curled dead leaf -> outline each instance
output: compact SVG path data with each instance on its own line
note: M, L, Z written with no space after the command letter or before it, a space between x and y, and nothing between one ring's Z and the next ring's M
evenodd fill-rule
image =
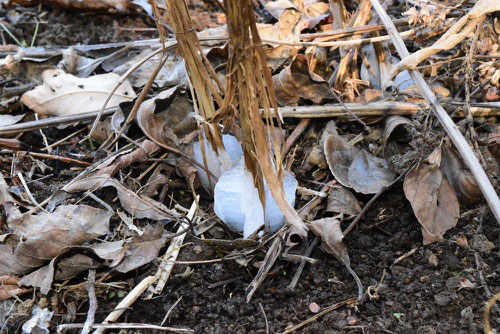
M371 194L376 193L384 187L388 186L392 183L396 176L394 172L390 170L388 163L383 159L378 158L365 151L350 145L339 136L335 135L330 135L325 139L324 149L328 164L332 173L339 182L346 187L353 188L355 191L366 194Z
M187 79L183 58L175 55L169 55L169 57L157 75L154 82L160 88L179 85ZM143 87L148 81L152 75L162 58L162 54L157 54L146 62L132 73L130 75L128 79L134 87ZM121 76L125 74L128 70L145 57L155 51L151 47L143 50L133 58L112 70Z
M290 65L285 68L278 74L273 77L274 86L277 102L282 105L296 105L300 98L303 98L312 101L316 103L320 103L324 100L334 98L334 96L329 86L328 82L316 74L309 71L309 67L307 59L304 55L298 54L292 61Z
M118 171L125 168L129 166L133 163L140 160L150 156L160 149L155 143L149 140L145 140L139 144L142 146L136 148L127 150L118 155L113 156L99 164L96 168L95 167L96 171L95 175L102 175L107 174L111 176Z
M350 266L350 259L346 247L343 243L343 235L340 224L340 220L335 217L330 217L313 221L308 224L312 232L321 238L322 242L322 247L329 253L333 255L338 259L345 265Z
M56 257L66 247L83 244L109 232L109 220L111 216L110 212L84 205L68 205L58 207L53 213L43 212L36 215L25 213L17 224L8 224L13 231L0 246L0 275L18 275L41 266Z
M463 161L455 151L454 149L446 147L448 146L443 144L442 152L441 167L443 171L454 190L460 203L468 205L476 203L482 198L482 193L473 175L464 165Z
M24 287L20 287L18 284L19 280L15 277L4 275L0 277L0 301L3 300L25 293L32 291L32 289Z
M80 180L74 182L65 186L62 190L70 193L88 190L94 190L102 187L106 187L110 186L116 189L122 207L136 219L147 218L155 220L169 220L180 216L176 211L168 209L165 205L145 196L141 196L123 186L119 181L105 174L103 175L90 177Z
M42 74L43 84L38 86L22 95L21 102L40 115L49 116L58 116L71 115L98 110L102 107L108 96L117 83L119 83L121 79L119 75L112 73L97 75L86 78L79 78L67 73L60 69L45 70ZM116 107L120 102L130 101L137 96L129 82L125 80L119 87L113 95L108 103L107 107Z
M443 236L445 232L456 225L459 217L459 203L454 191L441 169L437 166L432 166L426 163L423 163L412 168L405 177L404 186L404 191L407 198L410 202L413 209L414 213L422 227L422 232L424 240L424 245L437 241L443 241Z
M192 108L189 104L184 105L180 101L177 106L174 102L178 88L174 87L160 93L155 97L147 100L142 103L138 111L137 120L140 127L148 138L160 146L177 146L179 143L178 135L182 134L187 129L192 129L196 128L196 122L193 116Z
M326 211L328 212L341 213L349 215L356 215L360 213L361 207L358 201L352 192L348 189L340 186L331 189L327 201L327 206Z

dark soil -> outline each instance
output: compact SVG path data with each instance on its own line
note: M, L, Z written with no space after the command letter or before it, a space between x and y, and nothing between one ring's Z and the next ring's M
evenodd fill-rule
M399 184L388 191L379 199L354 231L345 238L353 269L360 278L365 289L379 289L373 298L366 296L364 303L352 309L340 307L296 331L302 333L483 333L483 307L489 298L481 281L475 258L476 253L489 289L494 293L500 291L499 228L484 202L476 207L461 208L466 213L457 226L446 234L444 243L423 246L420 225L416 220ZM280 332L313 316L309 306L316 302L322 309L358 295L356 283L341 263L318 248L310 256L320 262L315 265L307 265L294 292L286 289L297 268L296 264L279 259L271 272L251 301L247 304L245 290L258 270L252 261L247 269L232 261L190 265L190 272L185 265L176 265L162 295L152 300L137 300L119 321L160 325L167 311L172 310L165 326L188 327L199 333L267 333ZM43 8L45 15L38 19L40 26L35 45L43 46L104 43L157 37L157 31L141 29L154 27L154 22L142 14L128 15L84 14L55 9ZM102 321L121 299L118 293L121 289L127 292L143 278L156 270L158 263L153 263L131 275L123 277L112 277L111 281L121 281L127 284L123 289L109 288L98 293L99 311L96 315L96 322ZM0 17L9 24L10 31L23 40L30 41L33 35L34 17L40 17L40 12L34 8L0 9ZM188 235L178 261L196 261L218 259L224 252ZM73 322L84 322L87 308L86 293L83 288L79 293L60 297L52 325L66 322L67 301L75 300L79 306L78 312L83 312ZM61 170L65 166L51 161L45 161L48 165L57 169L54 179L44 179L37 195L43 200L62 183L75 176L76 172ZM215 9L207 14L199 14L201 9L194 7L194 11L199 16L200 29L208 27L200 22L216 20ZM472 242L482 236L495 243L495 251L489 252L481 248L481 242ZM463 232L470 244L467 249L461 248L453 240ZM20 332L19 326L26 318L11 320L6 329L12 332ZM493 328L500 328L500 319L493 309L491 322ZM474 288L462 288L460 282L466 279L476 284ZM395 260L414 249L414 253L395 265ZM61 155L74 149L71 145L61 146ZM187 203L190 198L181 194L177 200ZM257 254L260 261L265 256L263 251ZM173 304L181 297L181 301L172 309ZM145 333L154 331L140 330Z
M354 309L341 308L331 312L299 330L304 333L337 333L341 332L366 333L482 333L484 303L488 298L480 284L473 290L460 289L460 280L467 279L479 282L473 250L465 250L451 242L422 246L421 231L402 192L395 191L382 197L367 219L360 226L360 230L377 222L376 214L385 209L385 223L360 233L354 232L346 238L345 242L350 254L352 266L361 279L365 288L378 286L385 269L386 273L378 292L379 298L371 300L367 298L364 304ZM271 275L264 282L250 303L246 303L245 290L258 270L251 268L247 269L230 262L192 266L193 272L188 278L175 277L171 279L162 296L156 300L143 301L135 304L134 310L128 313L127 321L159 323L178 298L183 298L171 313L168 324L192 328L198 333L266 333L266 323L264 315L260 309L261 304L268 320L270 332L282 332L289 326L295 325L314 315L309 309L310 303L316 303L323 308L358 295L356 284L345 268L329 255L318 249L310 256L321 261L315 265L307 265L295 291L290 293L286 288L293 276L297 265L279 260ZM217 258L217 251L194 240L188 240L194 243L182 250L179 260L195 261ZM481 262L488 268L484 276L490 276L489 283L493 290L498 283L499 261L498 253L480 253ZM463 222L448 234L450 238L464 230L469 240L476 232L477 224ZM488 219L482 224L486 235L491 240L497 240L498 230L493 219ZM393 266L394 260L413 249L418 249L413 255ZM236 281L213 288L208 286L238 277ZM179 276L185 271L185 267L179 266L174 270Z

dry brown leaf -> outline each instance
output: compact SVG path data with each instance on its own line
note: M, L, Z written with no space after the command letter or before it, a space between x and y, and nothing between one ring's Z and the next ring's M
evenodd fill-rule
M356 215L360 213L361 207L358 201L352 192L348 189L340 186L331 189L327 201L327 206L326 211L328 212L341 213L349 215Z
M343 235L340 224L340 220L335 217L330 217L313 221L309 223L309 227L313 233L320 237L323 242L322 247L329 253L333 255L342 262L345 266L350 266L350 259L346 247L343 243Z
M405 177L404 186L405 195L410 202L413 209L414 213L422 227L422 232L424 240L424 245L437 241L443 241L443 236L445 232L456 225L459 217L459 204L453 189L439 166L423 163L412 168Z
M330 15L329 10L330 12L330 8L328 3L319 1L317 2L309 3L306 7L305 5L304 11L307 16L311 18L327 14Z
M38 86L22 95L21 102L34 111L41 115L48 116L58 116L71 115L98 110L102 107L112 89L119 83L121 79L119 75L112 73L97 75L86 78L78 78L59 69L52 70L47 70L42 73L43 84ZM136 97L136 95L130 83L126 80L116 91L110 100L107 105L108 108L118 106L120 102L130 101Z
M0 125L1 127L18 123L19 121L23 119L26 114L15 115L3 114L1 115L0 116Z
M48 264L25 276L19 281L19 284L24 286L39 287L42 294L46 294L51 290L51 286L54 280L66 280L74 277L84 271L93 268L98 268L100 262L103 262L90 247L75 246L71 247L66 247L54 258Z
M273 1L265 3L265 8L274 18L278 20L285 10L290 9L294 9L297 11L299 11L297 7L291 2L288 0L276 0L278 1Z
M281 40L293 42L298 42L299 38L297 34L300 28L303 15L300 11L293 7L284 8L279 14L278 22L273 25L269 24L257 24L258 33L261 38L268 39ZM266 61L273 71L286 62L290 58L297 54L299 47L284 45L266 45L265 49Z
M58 256L62 249L66 247L83 244L109 232L109 220L111 216L110 212L84 205L67 205L58 207L53 213L43 212L36 215L24 214L18 223L9 225L13 232L0 246L0 275L18 275L40 266Z
M498 163L500 163L500 125L496 125L496 126L492 132L488 136L488 149L495 158L497 159Z
M446 176L446 177L453 188L458 199L463 204L470 205L478 202L482 197L482 193L473 175L464 165L463 161L455 151L454 149L450 148L446 145L443 145L442 151L441 168Z
M96 244L89 247L65 247L60 254L56 257L48 264L25 276L19 282L20 285L38 287L43 294L47 294L50 290L53 281L70 279L84 271L93 268L97 268L104 265L111 267L120 272L125 273L135 269L156 259L160 250L165 244L167 239L161 237L162 231L147 225L143 236L130 243L126 243L119 241Z
M476 284L472 282L469 279L465 278L461 280L460 281L460 286L459 290L461 289L472 290L476 288Z
M117 191L121 206L136 219L147 218L155 220L169 220L181 216L176 212L167 208L165 205L145 196L140 196L125 187L118 181L112 178L108 175L92 176L75 182L64 187L62 190L70 193L89 190L95 190L102 187L114 187Z
M385 160L376 157L364 150L360 150L348 144L340 137L336 135L331 135L326 138L324 146L324 150L327 161L331 171L339 183L346 187L353 188L355 191L366 194L372 194L391 184L395 178L395 173L390 170L388 164Z
M396 135L397 130L404 130L405 125L411 124L410 120L404 117L395 115L397 116L392 116L388 117L385 123L385 126L383 136L384 145L386 145L389 140L389 139L393 133Z
M174 54L169 56L169 59L164 64L154 80L155 84L160 88L174 86L183 83L187 78L186 71L184 65L184 60L180 57ZM128 78L131 84L135 87L143 87L149 80L162 58L162 54L158 54L146 62L132 73ZM115 68L112 72L121 76L127 72L132 67L146 56L153 52L153 49L148 48L143 50L136 56L125 63Z
M191 107L181 106L180 108L175 106L169 109L167 109L175 97L177 90L177 86L160 93L155 97L144 101L139 108L137 115L137 120L140 127L148 138L161 146L177 146L179 143L179 139L177 136L181 130L187 127L196 128L196 124ZM161 115L157 114L158 111L165 112Z
M116 270L120 272L125 273L135 269L156 259L160 251L165 245L167 239L161 237L163 231L155 229L150 225L146 225L144 229L144 234L136 239L132 242L124 245L126 250L124 256L114 268Z
M468 245L468 241L466 236L464 235L466 234L461 233L456 239L456 243L461 247L465 249L469 247Z
M97 166L95 175L102 175L106 174L111 176L118 171L125 168L129 166L133 163L141 160L150 156L156 152L160 148L155 143L149 140L145 140L139 144L142 146L122 152L120 155L114 156L106 160Z
M32 291L32 289L23 287L20 287L18 284L19 280L16 278L11 276L7 276L3 275L5 276L0 276L0 301L4 300L17 295Z
M404 154L406 148L410 138L407 128L411 123L409 119L399 116L391 116L386 119L383 135L384 155L385 159L396 154Z
M406 69L415 69L421 62L440 51L449 50L453 48L464 39L469 37L476 31L476 26L486 14L498 11L500 11L500 1L496 0L479 0L470 11L448 29L432 46L422 49L401 60L392 70L390 75L392 79L400 72Z
M320 104L324 99L330 99L334 97L329 86L328 82L314 73L309 71L309 67L307 59L304 55L298 54L293 60L290 65L285 68L278 74L273 77L273 81L275 90L276 99L280 105L296 105L300 97Z

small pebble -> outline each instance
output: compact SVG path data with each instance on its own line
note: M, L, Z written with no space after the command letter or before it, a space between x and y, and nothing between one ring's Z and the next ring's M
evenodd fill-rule
M429 275L425 275L421 277L420 276L420 280L422 283L426 283L430 282L431 278Z
M444 306L448 305L451 300L451 298L448 294L444 293L441 293L434 296L435 303L440 306Z
M320 307L317 303L313 302L314 303L309 304L309 310L313 313L318 313L320 311Z
M439 261L438 263L438 259L435 253L431 252L429 252L428 256L427 260L428 259L429 264L433 266L434 267L438 267Z
M346 319L346 320L348 324L348 325L352 326L356 325L358 321L356 317L357 316L352 315L350 316Z
M202 247L198 245L197 245L193 247L193 251L198 255L202 253L203 251Z

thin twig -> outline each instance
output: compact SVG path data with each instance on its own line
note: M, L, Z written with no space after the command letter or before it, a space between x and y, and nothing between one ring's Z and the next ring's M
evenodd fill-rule
M309 124L310 123L310 119L304 118L297 125L291 134L290 134L285 142L283 149L283 154L281 155L285 156L296 141L305 130Z
M356 34L362 34L385 29L384 25L374 24L369 24L364 26L352 27L342 29L338 29L324 32L316 33L310 33L300 34L300 39L313 39L323 37L328 37L333 39L350 36ZM399 19L394 22L396 26L404 26L408 25L408 21L405 19Z
M95 280L96 270L92 268L89 272L88 280L86 288L87 288L89 299L89 308L84 326L80 334L86 334L90 333L91 328L94 323L95 315L97 308L97 300L95 292Z
M324 310L317 314L294 326L290 328L285 330L282 334L287 334L292 332L300 328L317 319L326 314L343 306L349 305L350 306L354 306L358 305L358 303L357 298L352 298L332 305L324 309Z
M182 333L193 333L194 331L190 329L179 328L171 327L165 327L154 325L145 324L137 323L115 323L109 324L103 323L101 324L94 324L90 327L92 328L105 331L107 329L133 329L156 330L173 332ZM58 325L57 333L62 333L69 329L75 329L82 328L85 324L66 324Z
M32 194L21 172L19 171L17 174L18 177L29 198L34 205L38 208L43 211L45 211L36 200Z
M163 319L161 323L161 325L162 327L167 320L169 316L173 310L182 299L182 296L180 296L177 300L169 309Z
M286 289L290 291L294 291L307 262L304 258L299 265L296 271L292 280ZM321 239L317 236L316 235L309 245L305 252L304 256L309 257L312 252L317 245Z
M110 313L104 320L104 324L116 321L126 309L132 305L136 300L152 283L156 281L157 278L154 276L148 276L141 281L115 308L115 310ZM94 332L94 334L104 334L108 327L99 327L93 324L92 328L98 328Z
M257 274L247 288L247 302L249 302L253 295L264 280L280 254L282 250L282 240L285 229L283 227L277 234L271 245L268 250L260 268Z
M169 278L178 256L186 235L186 233L182 233L172 239L168 248L165 254L161 259L161 262L155 275L158 279L155 287L151 286L149 288L149 292L148 299L152 298L153 294L158 294L162 292L165 285ZM194 200L187 215L187 219L191 221L194 217L197 206ZM181 222L177 232L186 231L190 228L190 224L186 222Z
M53 155L42 153L23 151L15 151L15 152L27 154L33 157L35 157L45 159L55 160L70 164L75 164L85 166L91 166L92 164L88 162L83 161L61 156ZM14 153L14 151L10 150L5 150L7 151L1 151L0 153Z
M376 101L364 104L360 103L345 103L345 106L351 110L357 117L372 116L409 115L415 114L420 110L428 110L428 105L423 103L405 102ZM0 135L15 134L23 132L79 122L95 119L99 112L99 110L85 113L68 116L60 116L41 119L38 121L31 121L0 127ZM288 107L281 107L277 109L281 117L298 118L350 117L350 114L346 112L342 106L338 104L325 104L327 105ZM475 116L500 116L500 102L486 102L484 103L471 103L470 111ZM107 108L103 113L103 117L113 114L119 107ZM462 103L446 100L445 102L452 105L462 105Z
M370 200L364 207L361 211L346 229L343 233L344 237L356 226L359 221L364 215L371 207L374 203L384 192L390 188L395 184L400 181L402 177L406 175L407 172L403 172L405 173L400 174L392 183L387 186L382 187Z
M482 266L479 260L479 256L477 251L474 251L474 256L477 269L481 283L485 291L488 298L492 298L493 295L484 277L484 275L482 270ZM500 313L500 309L495 303L493 306L495 310L499 315Z
M266 325L266 334L267 334L271 333L269 331L269 325L267 317L263 307L261 303L259 303L259 306L264 317Z

